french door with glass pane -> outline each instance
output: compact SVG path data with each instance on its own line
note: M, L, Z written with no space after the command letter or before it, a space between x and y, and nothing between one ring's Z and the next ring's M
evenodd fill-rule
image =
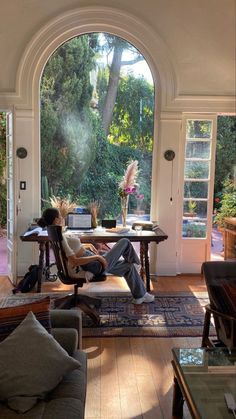
M15 215L14 210L15 206L14 205L15 202L14 197L14 170L13 147L13 116L11 112L7 113L6 138L6 144L7 166L7 260L8 276L13 283L16 279L15 271L16 271L14 239L13 228L14 230L14 219Z
M202 262L210 259L213 203L214 179L215 153L217 115L190 115L185 115L183 121L183 150L182 154L183 158L182 171L181 204L182 209L180 234L181 236L179 254L179 273L200 273Z

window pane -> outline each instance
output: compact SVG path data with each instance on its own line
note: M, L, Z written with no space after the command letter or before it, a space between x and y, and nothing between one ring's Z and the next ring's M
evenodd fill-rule
M187 139L196 138L212 138L212 121L208 121L204 120L205 121L197 120L188 120L187 123Z
M187 220L183 220L182 235L182 237L201 238L205 238L206 236L206 221L201 221L197 220L195 221L188 219L189 220L185 219Z
M190 200L186 200L184 201L183 212L183 216L189 218L195 217L202 218L206 218L207 216L207 201L198 201ZM194 204L195 202L196 206L194 208Z
M185 164L184 178L195 179L208 179L209 173L209 162L190 161L186 161Z
M184 198L207 198L208 196L208 182L195 182L185 181L184 186Z
M198 142L194 141L192 142L187 142L186 149L186 158L204 158L208 159L210 156L210 142L204 142L200 141Z
M98 216L100 220L107 218L121 222L121 206L119 192L119 185L131 160L137 160L139 164L138 188L135 195L129 195L129 223L136 217L150 218L154 113L154 85L150 69L144 58L136 48L127 41L114 35L105 33L90 33L74 37L60 46L50 57L44 68L41 80L41 171L42 210L53 196L66 199L75 204L87 207L96 200L99 209ZM108 80L112 77L112 69L119 60L127 64L119 70L112 87ZM133 71L133 62L138 59L141 63L140 72ZM106 107L109 102L109 111Z

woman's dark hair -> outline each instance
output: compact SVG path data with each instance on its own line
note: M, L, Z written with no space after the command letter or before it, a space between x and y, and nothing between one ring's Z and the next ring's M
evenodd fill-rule
M52 225L55 219L56 218L60 216L59 210L56 208L48 208L43 212L42 216L37 222L38 225L43 228L49 225Z

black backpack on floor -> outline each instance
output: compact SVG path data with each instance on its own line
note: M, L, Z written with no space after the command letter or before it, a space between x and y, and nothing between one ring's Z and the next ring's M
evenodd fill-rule
M38 276L39 266L37 265L31 265L29 268L29 270L24 276L15 288L12 290L13 294L16 294L18 292L26 293L32 290L36 284L38 280Z

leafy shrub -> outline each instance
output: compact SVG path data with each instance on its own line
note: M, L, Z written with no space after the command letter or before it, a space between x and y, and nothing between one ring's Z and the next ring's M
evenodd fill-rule
M221 205L221 206L216 215L215 220L215 221L219 227L224 227L224 219L227 217L236 217L236 186L233 181L229 180L226 180L224 184L224 189L222 194Z

